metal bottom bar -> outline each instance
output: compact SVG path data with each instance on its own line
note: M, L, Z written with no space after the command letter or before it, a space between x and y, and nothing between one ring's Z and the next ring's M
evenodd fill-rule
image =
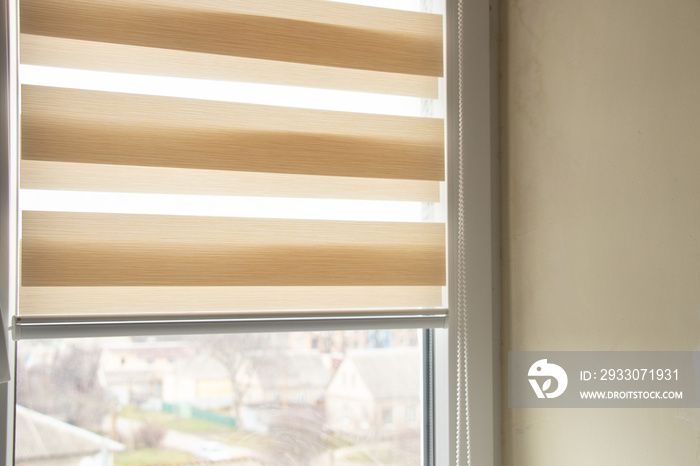
M444 328L447 321L447 309L411 310L397 310L381 311L297 312L293 313L283 312L277 317L266 311L264 315L258 314L225 314L185 315L181 314L140 316L106 315L82 316L15 316L11 326L13 340L94 337L166 335L179 335L268 332L290 332L324 330L400 329L401 328Z

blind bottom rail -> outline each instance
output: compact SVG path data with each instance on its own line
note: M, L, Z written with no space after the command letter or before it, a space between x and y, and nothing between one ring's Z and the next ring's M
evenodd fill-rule
M277 316L267 310L264 316L259 313L211 314L188 315L184 314L130 315L54 316L14 316L10 327L14 340L62 338L206 334L229 333L284 332L330 330L354 330L420 328L441 328L447 326L447 309L397 309L373 311L347 311L280 312Z

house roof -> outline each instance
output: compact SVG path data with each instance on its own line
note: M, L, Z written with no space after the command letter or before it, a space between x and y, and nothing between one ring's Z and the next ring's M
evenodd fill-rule
M171 342L169 341L163 342L131 342L106 346L103 349L104 352L110 354L129 354L143 358L173 358L182 357L192 351L190 343L178 341Z
M350 362L356 369L375 399L387 399L420 397L422 366L421 354L419 348L389 348L387 349L374 349L349 351L343 363Z
M185 377L196 380L210 380L229 379L230 375L227 367L215 358L205 354L197 354L189 358L178 362L176 373L179 377Z
M328 368L323 364L322 357L318 352L302 351L276 351L272 352L262 352L248 356L252 366L253 370L257 376L262 388L270 390L279 389L284 387L289 389L300 388L317 388L322 389L326 387L330 379L331 374Z
M125 449L124 445L91 432L21 406L16 405L16 424L15 457L18 462L23 461L93 455L105 448L111 451L120 451Z

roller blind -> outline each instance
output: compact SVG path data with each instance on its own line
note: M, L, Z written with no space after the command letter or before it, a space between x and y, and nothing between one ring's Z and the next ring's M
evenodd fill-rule
M444 120L435 116L361 110L362 103L385 98L416 102L419 107L437 97L442 68L442 16L319 0L20 0L21 161L20 165L21 215L19 316L74 316L238 313L281 314L295 310L365 314L374 310L440 308L446 279L445 224L425 213L438 207L445 170ZM296 97L310 89L342 96L354 105L351 110L329 108L310 102L278 104L273 95L281 89ZM189 83L193 91L165 91L133 76ZM244 90L204 95L222 84L242 84ZM94 81L67 79L66 69L77 70ZM261 99L249 98L250 85L263 90ZM106 72L115 84L111 87L100 84Z

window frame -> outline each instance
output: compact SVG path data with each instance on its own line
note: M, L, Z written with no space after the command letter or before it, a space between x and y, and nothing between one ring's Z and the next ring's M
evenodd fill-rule
M497 466L502 464L501 441L500 266L498 66L499 0L447 0L446 19L447 90L448 216L448 307L449 311L447 329L434 329L435 422L434 465ZM464 274L458 277L457 268L459 259L468 265ZM459 175L464 186L463 203L459 202ZM462 214L464 221L464 231L459 235L458 218ZM468 363L469 384L462 369L457 371L458 365L466 367ZM462 296L458 303L458 288L462 289ZM461 152L462 166L458 163Z
M3 323L9 321L10 315L10 291L14 286L14 280L10 273L11 254L10 241L10 229L14 220L12 207L14 200L13 192L14 186L10 185L11 176L10 139L10 125L11 105L9 96L10 90L10 76L13 71L11 64L11 54L9 48L9 21L11 11L10 0L3 2L0 21L0 72L3 78L4 88L2 88L0 118L2 127L0 131L0 142L2 149L2 162L0 162L0 180L2 180L0 194L0 258L1 267L0 274L0 311ZM15 387L14 377L8 383L0 383L0 457L7 465L14 464L13 443L14 437L13 433L15 412L14 407L14 391ZM11 339L9 331L6 325L3 330L7 339L7 356L10 367L10 373L14 375L16 345Z
M431 419L424 444L426 466L460 465L495 466L502 464L500 449L501 400L500 377L500 313L498 135L498 0L446 0L447 109L448 191L448 264L449 314L447 328L425 331L431 335L426 354L429 376L425 381L435 388L429 392L434 399L426 411ZM16 203L10 183L9 130L10 106L8 77L16 71L9 45L8 20L14 16L17 0L7 0L2 7L2 69L5 85L2 95L2 131L3 160L0 170L3 188L0 192L0 259L3 265L0 274L0 305L5 324L9 322L10 291L16 285L8 265L12 260L10 246L11 226L14 220L12 206ZM14 381L0 384L0 457L8 464L14 463ZM13 373L16 347L6 326L4 330L8 341L8 359ZM459 152L463 154L462 164L463 202L459 213ZM470 263L464 276L457 277L458 260ZM467 291L458 306L457 298L458 277ZM467 220L462 236L457 229L459 215ZM463 241L462 258L456 257L457 241ZM467 364L469 372L468 387L464 374Z

